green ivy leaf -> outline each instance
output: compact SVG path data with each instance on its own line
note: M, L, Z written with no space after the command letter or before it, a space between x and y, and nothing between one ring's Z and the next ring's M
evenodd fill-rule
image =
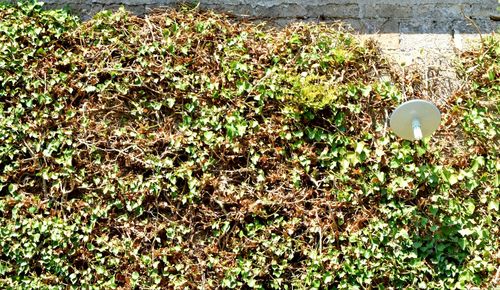
M450 185L453 185L457 183L458 181L458 175L454 174L451 174L448 179Z
M472 232L469 228L467 228L457 231L463 236L469 236L469 235L473 234L473 230Z
M92 85L88 85L90 86L86 86L84 90L86 90L84 91L88 93L95 92L97 89L98 88Z
M491 210L495 211L499 211L499 201L497 200L491 200L488 205L488 209Z

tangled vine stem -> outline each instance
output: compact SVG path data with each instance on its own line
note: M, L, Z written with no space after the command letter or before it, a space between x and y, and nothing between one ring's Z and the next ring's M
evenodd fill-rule
M84 287L169 289L174 288L285 288L424 287L436 289L494 285L497 260L489 253L498 252L498 203L497 112L490 105L498 103L498 40L484 37L486 52L471 51L461 56L466 85L442 105L444 122L434 139L415 143L398 140L386 127L387 114L402 101L401 86L405 85L407 97L425 97L418 74L397 75L373 42L361 43L342 26L296 24L280 30L242 22L220 14L189 9L157 11L141 19L123 11L99 13L84 24L62 11L41 10L40 4L26 3L15 6L0 4L0 218L0 282L8 288ZM457 131L465 136L461 146L445 146Z

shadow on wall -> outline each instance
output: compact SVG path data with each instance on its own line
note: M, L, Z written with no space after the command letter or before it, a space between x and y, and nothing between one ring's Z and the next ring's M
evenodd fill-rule
M265 21L278 26L282 26L293 21L322 21L326 22L343 21L362 33L459 33L463 34L472 33L488 33L498 30L499 22L493 21L490 17L499 14L496 7L500 4L495 0L199 0L199 6L203 9L211 9L224 12L229 12L239 17L259 21ZM97 12L104 9L116 9L122 5L128 10L139 15L143 15L156 8L172 7L181 4L186 4L196 6L195 1L177 0L41 0L47 3L46 8L57 8L66 7L86 20Z

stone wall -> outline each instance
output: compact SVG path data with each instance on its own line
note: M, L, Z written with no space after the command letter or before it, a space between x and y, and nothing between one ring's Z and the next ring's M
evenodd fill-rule
M496 31L499 22L494 22L489 19L490 15L498 14L496 7L500 5L497 0L199 0L201 8L230 12L238 16L259 20L263 19L279 25L298 20L307 21L332 21L341 20L348 23L356 29L363 33L383 32L426 33L449 33L455 31L462 33L477 33L478 27L483 32ZM132 12L142 15L153 8L174 6L182 2L192 2L194 1L171 0L44 0L49 8L60 7L66 7L83 17L86 18L103 9L114 9L122 5ZM464 14L474 21L475 25L465 18Z

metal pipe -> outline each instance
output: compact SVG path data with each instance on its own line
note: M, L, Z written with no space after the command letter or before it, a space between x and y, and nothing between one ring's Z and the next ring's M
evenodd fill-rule
M415 141L416 140L421 140L423 136L421 129L421 125L419 120L418 119L414 119L412 122L413 133Z

